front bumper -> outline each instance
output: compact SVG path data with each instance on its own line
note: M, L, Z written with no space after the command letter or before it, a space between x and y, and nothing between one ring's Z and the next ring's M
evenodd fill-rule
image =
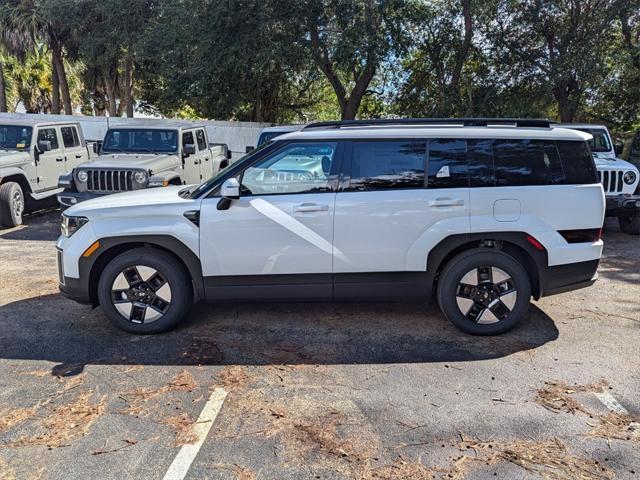
M606 216L614 217L629 216L640 213L640 195L624 194L606 197Z
M103 193L83 192L64 191L61 193L57 194L57 199L60 205L64 207L70 207L79 203L83 201L101 197L109 194L110 193L101 194ZM119 193L117 192L111 192L114 193Z
M58 277L58 283L59 289L62 295L77 302L85 304L91 304L91 301L88 288L88 282L83 281L79 278L72 278L65 275L64 264L64 254L62 249L57 248Z

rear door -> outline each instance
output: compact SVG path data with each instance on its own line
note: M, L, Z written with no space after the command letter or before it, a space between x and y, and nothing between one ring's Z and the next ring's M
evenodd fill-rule
M85 145L81 141L77 129L78 128L74 125L60 127L61 138L64 147L65 157L64 165L61 174L72 170L73 168L81 163L88 161L88 152Z
M334 293L337 298L427 295L416 281L427 270L426 258L430 249L449 234L469 233L469 192L465 153L467 143L463 140L400 139L379 141L353 141L345 158L340 189L336 197L334 243Z
M59 175L64 171L64 151L59 136L57 127L40 127L37 133L37 145L44 141L51 146L51 151L42 151L38 156L37 172L38 174L38 186L39 190L47 190L57 187Z

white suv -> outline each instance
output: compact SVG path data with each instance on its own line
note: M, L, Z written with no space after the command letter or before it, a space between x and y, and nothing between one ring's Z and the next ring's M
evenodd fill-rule
M471 334L498 334L511 328L524 317L531 299L592 285L604 244L600 237L605 208L604 196L587 143L591 135L550 125L548 121L477 119L445 120L397 120L316 123L265 144L200 186L166 188L125 193L80 203L63 214L62 234L57 243L61 293L79 301L101 306L116 326L133 333L159 333L176 325L196 300L427 300L434 291L443 312L457 327Z

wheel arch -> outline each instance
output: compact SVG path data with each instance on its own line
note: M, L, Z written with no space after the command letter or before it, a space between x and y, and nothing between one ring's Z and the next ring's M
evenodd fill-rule
M435 288L440 273L449 260L464 251L476 248L490 248L502 251L516 258L525 268L530 279L532 294L536 300L542 296L542 273L548 264L547 252L536 248L527 239L528 235L524 232L487 232L480 234L471 234L453 235L445 238L430 251L427 258L427 269L430 279L430 284Z
M196 254L178 239L170 236L155 235L153 236L134 236L112 237L99 239L100 245L97 251L97 255L93 255L87 258L81 257L79 268L80 272L80 278L86 278L88 295L91 302L95 307L99 304L97 290L100 273L109 262L118 255L131 249L144 247L157 249L165 252L179 261L191 279L195 302L204 296L201 264Z
M31 186L24 172L17 168L15 169L10 169L7 171L3 171L2 175L0 175L0 184L4 184L10 182L15 182L19 184L24 194L29 194L33 193Z

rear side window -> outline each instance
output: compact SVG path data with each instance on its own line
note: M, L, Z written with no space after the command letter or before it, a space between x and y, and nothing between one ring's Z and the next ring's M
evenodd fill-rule
M61 134L63 141L63 143L66 148L70 148L74 147L79 146L79 140L76 131L75 133L75 128L71 127L61 127Z
M198 146L198 150L201 151L205 150L207 147L207 143L205 137L204 131L200 129L196 131L196 137Z
M352 147L350 174L350 190L365 191L370 190L423 188L425 176L426 142L422 141L403 140L399 141L391 141L353 142Z
M497 186L551 185L564 183L564 176L559 156L553 143L536 140L496 140L493 147L495 176Z
M557 141L556 145L561 157L567 184L591 184L598 183L596 169L591 153L586 142L566 141Z
M429 141L428 156L428 188L447 188L468 187L469 183L467 169L467 162L466 153L467 149L466 140L456 139L438 139Z

